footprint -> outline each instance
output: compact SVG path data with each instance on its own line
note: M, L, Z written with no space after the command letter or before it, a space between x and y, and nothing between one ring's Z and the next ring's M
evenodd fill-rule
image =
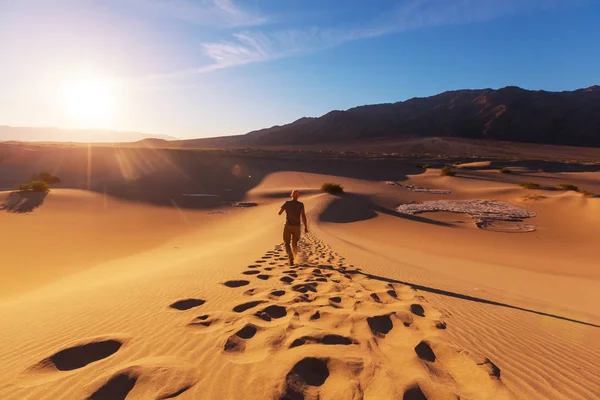
M281 281L285 283L289 283L287 284L294 282L294 278L287 276L283 276L285 277L280 278L280 282Z
M428 400L418 385L414 385L405 391L403 396L403 400Z
M260 274L260 271L258 270L247 270L249 271L244 271L243 274L246 275L255 275Z
M425 312L422 306L418 304L411 304L410 309L411 313L421 317L425 317Z
M175 398L193 387L198 382L198 378L195 367L183 360L169 357L158 357L139 360L120 370L100 377L91 384L92 393L85 399L90 400L123 400L127 398L148 398L148 393L153 393L152 399L162 400Z
M375 302L380 303L382 302L378 295L374 293L371 293L370 296Z
M302 293L313 292L317 292L316 286L317 288L317 283L312 282L310 283L300 284L292 286L292 290Z
M381 335L385 335L390 332L393 328L393 324L389 315L382 315L380 316L368 317L367 320L369 326L373 334Z
M421 341L414 349L419 358L422 360L430 362L434 362L436 361L436 357L430 345L427 341Z
M189 323L188 326L199 326L208 327L215 321L211 319L210 318L209 320L210 316L206 314L205 315L199 316Z
M102 386L90 396L87 400L124 400L132 389L133 389L139 377L132 371L128 372L123 372L112 377Z
M257 316L262 319L266 321L270 321L273 319L277 319L285 317L287 315L287 311L285 307L280 306L276 305L271 305L260 311L255 314Z
M94 341L64 349L41 361L30 369L33 371L50 371L55 369L61 371L69 371L85 367L87 365L106 358L117 352L123 344L123 342L115 339L109 339Z
M248 339L253 338L257 331L258 331L258 327L252 324L246 324L248 325L244 326L241 330L236 333L237 336L244 339Z
M296 363L290 372L286 375L286 388L284 394L279 398L282 400L291 400L304 399L306 390L310 387L319 387L323 385L329 376L330 372L327 366L327 360L313 357L307 357Z
M284 295L285 295L286 292L283 290L276 290L272 292L269 294L276 297L280 297Z
M259 328L252 324L248 324L233 335L229 337L224 345L224 351L230 353L237 353L241 352L245 350L246 345L245 341L254 337Z
M200 306L204 304L206 300L190 298L188 299L180 300L176 302L171 304L169 307L174 309L181 310L181 311L186 310Z
M252 308L253 308L260 304L264 303L264 301L252 301L246 303L240 304L234 307L233 310L235 312L240 313Z
M255 276L259 279L264 280L268 280L271 276L266 274L262 274Z
M224 285L231 288L235 288L247 285L249 284L249 281L245 280L232 280L224 282Z
M307 344L339 345L349 345L358 343L356 340L346 337L340 335L332 334L327 334L319 336L305 336L295 339L290 346L290 348L298 347Z

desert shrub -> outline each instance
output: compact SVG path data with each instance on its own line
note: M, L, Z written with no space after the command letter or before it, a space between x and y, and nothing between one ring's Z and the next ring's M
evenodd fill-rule
M453 165L456 166L462 165L464 163L461 161L456 161L458 162L454 162Z
M531 182L527 182L520 184L520 186L526 189L539 189L541 186L539 184Z
M327 182L329 183L323 183L321 187L321 191L335 195L344 193L343 187L340 184Z
M431 165L429 164L420 164L416 166L419 168L426 169L432 168L431 167Z
M32 180L36 180L43 181L50 185L51 184L56 184L61 182L60 178L51 174L46 172L43 172L33 178Z
M36 181L33 181L29 183L31 189L29 190L36 192L46 192L49 190L47 182L40 180Z
M579 191L579 189L576 185L570 184L562 183L557 185L558 188L565 190L575 191Z
M504 174L508 174L512 172L511 170L505 167L499 169L499 172Z
M454 176L456 173L448 166L444 166L441 170L441 175L444 176Z
M17 186L17 189L21 191L47 192L49 190L48 183L44 181L38 180L34 181L33 181L23 184Z

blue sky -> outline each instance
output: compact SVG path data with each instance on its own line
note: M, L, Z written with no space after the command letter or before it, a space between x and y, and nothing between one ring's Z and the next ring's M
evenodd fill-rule
M331 110L373 103L393 102L461 88L497 88L514 84L528 89L569 90L600 84L600 0L381 0L375 1L325 0L0 0L0 125L106 128L168 134L183 138L237 134L292 121L303 116L319 116ZM81 89L76 108L63 102L65 87L77 87L81 75L94 86L98 81L111 88L104 102L93 98L106 95L93 89ZM110 107L110 114L95 115L96 120L81 118L102 107Z

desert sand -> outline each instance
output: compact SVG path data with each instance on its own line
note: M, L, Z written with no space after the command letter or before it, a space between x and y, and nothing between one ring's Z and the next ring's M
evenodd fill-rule
M524 166L510 174L499 174L493 162L462 166L454 177L440 176L440 169L418 170L415 159L392 165L387 161L347 161L283 160L225 160L223 169L241 179L224 181L220 174L195 175L178 164L174 166L200 185L185 193L222 196L220 204L209 197L174 197L185 192L173 181L178 174L160 173L172 202L145 196L160 178L142 187L144 173L173 167L172 154L151 162L135 153L117 179L143 189L131 194L116 183L112 165L124 166L112 155L92 169L97 172L91 183L78 178L78 185L53 188L35 209L22 213L0 211L0 288L0 399L480 399L600 399L600 314L599 310L600 267L596 250L600 233L600 198L550 188L566 181L600 194L598 171L542 171ZM536 216L480 228L470 215L442 212L403 214L394 211L398 205L436 200L497 200L531 212ZM292 188L302 191L311 233L303 235L296 265L288 266L281 238L283 219L276 214ZM347 192L339 197L319 192L320 184L332 181L342 184ZM51 169L64 177L80 156L62 156L62 166ZM451 191L445 194L410 190L406 185ZM548 187L528 191L517 184L534 181ZM226 201L256 202L257 207L237 208ZM20 153L4 164L13 169L24 156ZM518 224L534 225L534 231L514 229ZM7 202L9 191L0 194L0 201ZM85 162L76 171L86 171Z

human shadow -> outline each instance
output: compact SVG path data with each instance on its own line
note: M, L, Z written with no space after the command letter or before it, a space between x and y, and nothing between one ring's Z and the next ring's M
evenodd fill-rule
M485 304L512 309L543 316L562 320L593 327L600 328L600 325L563 316L522 307L477 297L431 287L400 280L388 278L367 273L357 270L341 270L340 268L339 272L354 275L361 275L371 279L389 283L395 283L408 286L416 290L464 300L478 303ZM331 267L337 270L337 268Z
M2 210L13 213L25 213L32 212L43 204L49 192L16 191L11 193L10 193L3 203L0 204L0 210Z
M369 220L377 217L379 212L380 213L407 220L445 227L456 227L456 225L419 216L403 214L396 211L377 204L368 196L352 193L345 193L338 196L326 206L319 216L319 220L323 222L344 223L348 223Z
M388 283L393 283L408 286L413 289L472 302L491 305L506 308L517 310L525 312L557 319L597 328L600 328L600 325L563 316L522 307L495 301L436 288L396 279L389 278L364 272L358 269L348 269L344 267L335 267L331 265L318 265L316 268L323 270L324 269L335 271L345 275L360 275L370 279Z

